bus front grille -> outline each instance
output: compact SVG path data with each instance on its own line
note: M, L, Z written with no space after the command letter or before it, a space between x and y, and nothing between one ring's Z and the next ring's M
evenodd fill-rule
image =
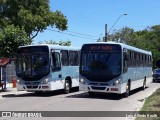
M105 90L106 87L98 87L92 86L91 88L95 90Z
M90 85L100 85L105 86L109 86L109 84L107 83L102 83L96 82L98 83L90 83Z
M40 82L25 82L26 85L35 85L40 84Z
M39 87L37 86L25 86L29 89L37 89Z

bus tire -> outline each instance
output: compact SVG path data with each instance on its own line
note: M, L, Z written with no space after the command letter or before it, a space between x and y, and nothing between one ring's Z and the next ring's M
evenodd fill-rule
M126 92L124 93L124 97L127 98L130 94L130 83L128 82L126 86Z
M44 93L41 91L35 91L35 94L38 95L42 95Z
M89 96L94 96L96 94L93 92L88 91Z
M68 94L70 92L71 86L69 80L65 80L64 91L65 94Z
M143 90L147 89L146 88L146 78L144 78L142 89Z

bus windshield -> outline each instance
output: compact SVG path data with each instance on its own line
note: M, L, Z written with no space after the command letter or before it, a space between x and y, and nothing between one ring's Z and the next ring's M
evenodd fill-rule
M97 81L106 82L115 78L119 76L120 76L121 72L121 68L122 64L121 59L121 52L104 52L97 52L94 51L90 52L82 52L81 55L80 72L80 74L87 78L88 79L92 81Z
M36 50L34 54L34 52L30 52L24 53L25 52L20 52L17 54L16 69L17 76L23 78L24 80L26 79L24 78L32 80L31 79L33 78L34 79L39 79L45 76L49 73L50 69L49 64L49 55L47 51L47 53L41 52L36 53Z

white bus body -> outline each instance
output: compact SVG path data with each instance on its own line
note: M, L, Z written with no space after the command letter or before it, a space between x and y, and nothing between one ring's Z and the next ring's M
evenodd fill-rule
M16 71L17 83L17 90L22 91L30 91L34 92L51 91L55 90L64 89L64 93L69 93L70 89L70 88L74 87L79 86L79 81L78 83L79 77L79 53L80 49L69 46L69 47L65 46L51 45L43 44L45 45L34 45L22 46L18 48L17 53Z
M151 79L147 79L152 76L152 56L151 52L145 51L125 44L112 42L108 42L104 43L98 43L84 44L82 47L81 51L80 64L79 89L82 91L87 91L92 95L96 92L112 93L116 93L120 94L125 93L126 98L128 96L130 91L137 88L141 87L144 89L149 82L151 82Z

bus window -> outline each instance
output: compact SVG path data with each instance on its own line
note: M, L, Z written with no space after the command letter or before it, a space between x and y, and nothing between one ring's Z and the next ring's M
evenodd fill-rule
M73 51L69 51L69 64L72 66L74 66L76 61L75 62L76 54L74 53L77 53Z
M53 62L52 60L53 66L52 70L54 71L58 71L61 70L61 65L60 58L60 54L58 53L52 53L52 56L53 60L52 58Z
M79 65L79 61L80 57L79 59L80 55L80 52L76 52L76 65Z
M69 64L68 51L64 50L61 51L62 57L62 65L64 66L68 66Z

